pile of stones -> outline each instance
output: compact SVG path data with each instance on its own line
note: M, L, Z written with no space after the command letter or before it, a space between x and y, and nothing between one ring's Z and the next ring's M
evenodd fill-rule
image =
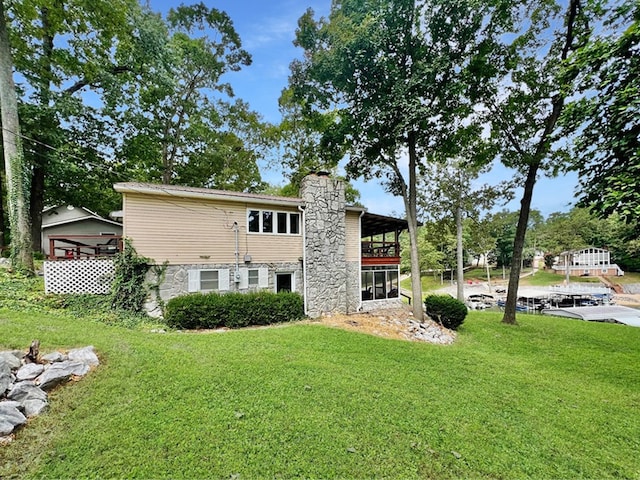
M425 341L430 343L447 345L453 343L456 337L455 332L445 328L433 321L425 321L423 324L414 320L409 320L407 339L412 340Z
M38 415L48 406L48 392L55 387L70 380L86 375L92 367L99 365L99 361L93 346L70 350L66 353L54 352L41 356L36 352L34 356L32 348L26 356L23 351L0 351L0 444L9 443L13 438L13 434L16 429L26 423L28 418Z

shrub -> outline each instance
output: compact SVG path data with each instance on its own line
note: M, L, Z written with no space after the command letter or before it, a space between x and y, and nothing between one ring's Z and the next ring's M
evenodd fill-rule
M447 295L430 295L425 298L425 305L426 313L434 320L438 322L446 328L455 330L463 323L468 311L466 305L457 299Z
M210 328L226 327L231 328L238 328L253 325L266 325L297 320L304 317L303 299L298 293L284 293L258 292L256 293L234 293L222 294L214 293L206 294L196 293L174 298L167 302L165 310L165 320L170 327L185 329Z

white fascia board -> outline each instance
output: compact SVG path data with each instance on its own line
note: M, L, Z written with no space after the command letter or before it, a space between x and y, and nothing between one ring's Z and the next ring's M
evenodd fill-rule
M303 204L302 200L298 198L280 197L251 194L239 192L206 189L202 188L179 187L160 185L146 184L116 183L113 188L120 193L149 194L162 196L197 199L230 201L251 204L297 207Z

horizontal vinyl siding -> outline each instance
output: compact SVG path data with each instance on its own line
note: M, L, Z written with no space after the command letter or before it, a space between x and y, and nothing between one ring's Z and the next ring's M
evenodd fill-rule
M157 263L184 264L235 263L235 235L232 223L237 222L239 228L238 247L241 264L245 254L251 255L253 263L293 262L302 256L302 236L255 234L247 235L247 209L244 204L237 202L226 202L147 195L139 195L127 193L124 196L124 214L125 236L129 238L140 255L153 259ZM265 206L265 210L287 211L287 209L276 209Z
M346 246L345 253L347 262L352 261L360 261L361 253L360 224L360 212L354 212L346 211Z

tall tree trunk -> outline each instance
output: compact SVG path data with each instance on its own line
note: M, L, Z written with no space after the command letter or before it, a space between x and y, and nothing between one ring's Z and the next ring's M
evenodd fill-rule
M485 266L487 277L488 289L491 294L492 292L491 279L490 272L490 268L488 260L489 251L488 251L484 253L485 257Z
M44 164L47 160L41 158L35 158L32 167L32 176L30 194L30 208L31 232L33 252L42 252L42 238L41 234L42 220L42 214L44 207L45 181L45 173L46 169ZM41 149L35 147L36 157L40 156ZM48 155L50 152L44 152L44 155Z
M457 299L462 302L464 302L464 270L463 233L462 210L462 206L458 205L456 209L456 237L457 249L456 254L457 266L456 270L457 292Z
M516 306L518 294L519 280L521 270L522 260L526 231L529 217L534 185L535 185L537 172L540 165L540 161L535 161L530 164L526 178L517 227L514 240L513 255L511 265L506 303L502 322L508 324L516 325Z
M13 267L17 270L29 274L33 274L34 269L32 252L28 197L29 187L29 175L25 163L20 131L15 85L13 79L13 67L5 16L4 11L4 0L0 0L0 101L3 147L7 188L7 193L11 231L12 261Z
M411 283L412 287L413 313L415 319L420 322L424 319L423 313L421 280L421 276L418 247L418 242L416 196L416 172L417 158L415 138L415 134L411 132L408 137L409 163L409 185L403 185L403 197L407 217L410 245ZM399 170L396 165L396 175L401 175Z
M51 140L55 137L54 132L57 127L54 113L50 111L51 94L52 62L54 39L51 32L50 10L43 6L40 12L42 25L42 77L39 82L38 91L41 112L38 119L38 131L33 134L35 141L33 148L34 152L32 163L32 177L30 195L30 214L32 226L31 231L33 251L42 251L41 229L42 225L42 212L45 205L45 183L49 168L50 158L53 152L49 146L57 142Z
M4 187L3 189L4 177L3 173L0 169L0 253L2 253L4 249L5 245L5 221L4 198ZM2 137L2 133L0 130L0 138Z
M536 175L543 160L548 154L551 148L549 138L555 128L564 107L566 90L559 84L558 92L551 100L551 110L544 123L544 129L537 145L528 169L515 238L507 298L502 322L508 324L516 324L516 306L518 293L519 279L523 257L523 252L526 232L529 216L533 190L536 180ZM559 56L558 62L564 62L574 47L575 29L581 5L579 0L570 0L567 9L565 27L566 31L563 48ZM568 83L569 78L563 80Z

